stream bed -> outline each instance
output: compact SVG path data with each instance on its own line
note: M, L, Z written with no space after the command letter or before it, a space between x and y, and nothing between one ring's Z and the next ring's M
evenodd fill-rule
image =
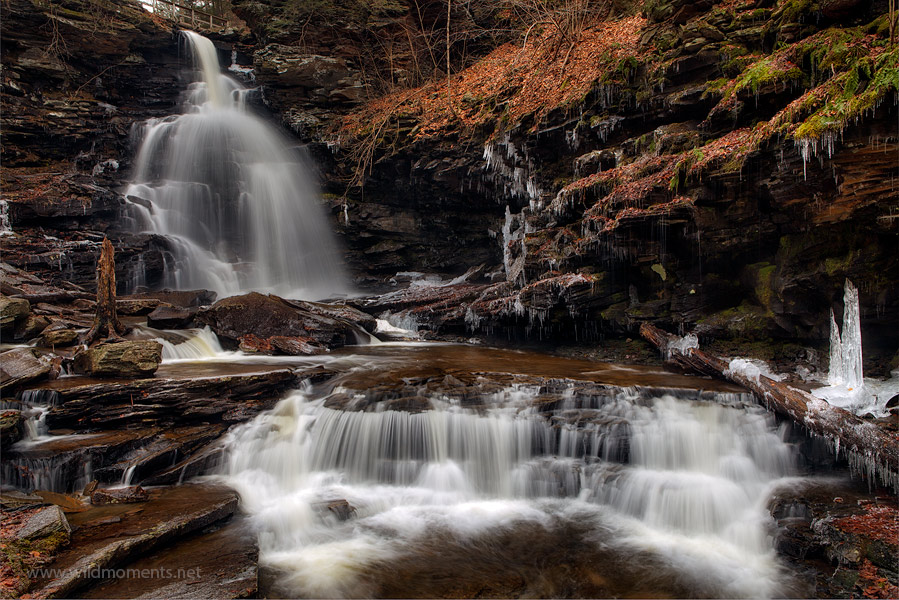
M595 363L532 353L450 344L388 344L335 351L325 362L341 373L323 385L307 385L287 395L276 407L229 432L219 479L237 490L260 544L261 590L276 596L329 597L762 597L803 594L775 556L768 501L775 489L798 484L796 451L787 426L781 426L743 390L720 382L676 374L657 368Z

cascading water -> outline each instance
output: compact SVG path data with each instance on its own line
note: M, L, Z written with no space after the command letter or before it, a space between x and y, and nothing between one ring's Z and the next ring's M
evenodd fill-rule
M160 234L170 240L173 256L168 265L165 286L180 288L204 288L216 291L220 297L251 289L297 298L315 299L347 291L339 255L318 199L318 193L305 168L276 131L246 110L246 92L236 81L222 74L212 42L190 31L184 32L202 79L188 88L185 114L148 120L140 130L141 141L134 165L133 181L125 190L138 228L148 232Z
M567 391L551 411L536 401L541 386L516 385L485 394L478 409L438 394L428 398L431 409L416 413L384 409L377 402L361 411L338 408L308 388L285 399L272 411L237 429L229 438L225 480L238 491L259 532L261 563L279 574L276 593L305 597L432 596L442 588L394 586L396 580L411 581L415 572L426 581L472 579L482 563L510 562L491 567L499 579L504 569L521 569L518 560L552 561L552 557L533 557L534 548L515 556L502 540L522 539L524 547L546 537L554 540L552 554L564 554L567 545L576 545L586 568L597 570L605 594L670 594L674 597L763 597L789 592L772 550L765 503L775 485L794 471L792 451L766 411L733 394L717 394L720 405L624 389L598 397ZM537 597L562 593L542 579L556 577L548 567L528 589ZM352 520L342 521L327 508L345 500L354 511ZM457 550L466 558L461 564L451 558Z

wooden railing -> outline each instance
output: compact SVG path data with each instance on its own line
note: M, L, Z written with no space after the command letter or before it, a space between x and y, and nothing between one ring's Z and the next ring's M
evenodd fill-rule
M229 25L228 19L191 7L180 4L171 0L152 0L151 4L154 14L178 24L192 28L207 28L211 30L226 30Z

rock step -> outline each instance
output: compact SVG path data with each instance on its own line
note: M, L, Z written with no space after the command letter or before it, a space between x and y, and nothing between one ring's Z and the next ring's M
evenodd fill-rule
M69 519L73 529L70 546L45 568L45 573L55 575L39 580L32 598L60 598L71 597L78 591L96 584L107 577L103 570L125 568L136 560L154 551L166 554L190 535L231 516L237 509L238 495L224 485L186 484L179 486L149 490L149 501L139 504L118 504L94 506L85 511L72 514ZM159 579L156 584L170 584L174 582ZM157 597L175 597L161 591ZM201 552L197 559L210 558ZM248 570L245 579L253 579Z
M102 582L81 593L81 598L117 598L222 599L255 597L257 593L257 571L258 549L244 517L235 517L220 527L213 525L199 533L173 545L156 551L127 565L132 576Z

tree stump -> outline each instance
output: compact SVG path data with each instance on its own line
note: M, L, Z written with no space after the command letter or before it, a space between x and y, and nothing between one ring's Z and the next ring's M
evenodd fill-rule
M97 285L96 310L93 327L85 336L84 343L91 345L103 339L118 340L126 332L126 328L118 319L116 309L116 287L114 253L114 249L108 238L104 238L97 266Z

